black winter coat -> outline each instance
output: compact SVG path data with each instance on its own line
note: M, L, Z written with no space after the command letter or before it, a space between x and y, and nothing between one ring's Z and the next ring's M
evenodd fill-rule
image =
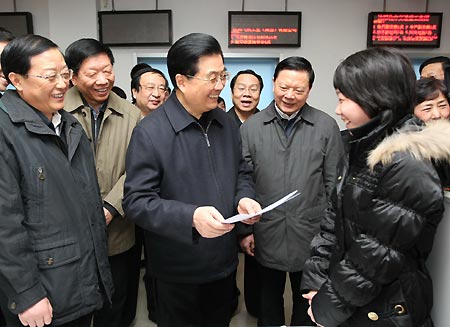
M6 108L0 109L0 213L0 293L7 297L9 310L14 314L19 314L47 296L53 308L53 324L58 325L71 321L102 307L103 302L102 289L106 291L106 297L110 299L113 289L107 254L106 226L102 208L102 203L97 182L94 161L89 142L80 124L69 114L61 109L64 133L67 141L67 146L42 119L35 110L22 100L15 91L7 91L1 99Z
M174 92L164 104L141 121L134 129L127 153L126 164L126 176L123 206L126 215L145 230L145 239L148 251L148 268L151 274L164 281L198 284L225 278L235 271L237 264L237 242L235 229L225 235L214 238L202 238L192 226L193 214L198 206L213 206L226 218L235 214L239 200L244 197L255 198L251 171L242 156L238 126L222 109L215 109L207 113L204 127L192 116L186 110L178 100Z
M387 117L376 117L365 126L364 136L358 136L358 130L354 130L350 153L349 168L343 169L333 209L329 210L321 226L322 231L315 238L311 244L312 253L303 275L302 289L319 290L312 302L312 310L317 322L327 327L344 326L394 326L398 327L433 326L430 315L433 300L432 285L425 263L431 250L436 229L444 211L443 194L438 174L432 164L432 160L448 160L450 156L450 122L443 122L425 127L422 131L412 131L397 133L385 138L390 129Z

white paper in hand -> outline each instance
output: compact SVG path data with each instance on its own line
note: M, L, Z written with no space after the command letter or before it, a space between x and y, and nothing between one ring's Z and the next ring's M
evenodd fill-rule
M228 218L223 221L223 223L233 223L248 219L262 214L266 212L270 211L279 206L287 202L288 201L293 199L301 194L296 190L281 198L280 200L279 200L269 205L260 211L254 214L239 214Z

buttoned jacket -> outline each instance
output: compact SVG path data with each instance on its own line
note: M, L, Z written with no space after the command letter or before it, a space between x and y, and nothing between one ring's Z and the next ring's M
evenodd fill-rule
M15 91L8 90L1 100L6 107L0 111L0 211L0 289L7 298L9 311L17 315L47 296L53 308L53 323L60 324L76 319L102 307L102 289L107 300L111 298L113 286L107 255L106 227L96 175L93 155L87 138L81 126L70 114L61 109L63 135L66 139L66 145L31 107L21 99Z
M123 189L125 177L125 158L128 145L134 128L140 119L140 111L130 103L111 92L107 103L99 133L95 154L96 168L102 199L113 207L120 215L115 217L108 226L108 240L109 256L122 253L130 249L134 244L134 226L132 222L125 217L122 207ZM91 148L94 149L92 130L91 109L83 103L80 93L76 87L72 87L67 93L65 99L65 109L72 114L81 124L91 142Z

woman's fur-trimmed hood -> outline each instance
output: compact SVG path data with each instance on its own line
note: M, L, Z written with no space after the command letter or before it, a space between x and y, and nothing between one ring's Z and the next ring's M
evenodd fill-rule
M392 155L396 152L405 152L410 154L416 159L422 161L434 160L440 162L450 162L450 120L440 120L434 121L427 123L424 127L415 126L415 130L411 130L411 127L402 129L386 138L373 150L370 153L367 161L370 168L373 169L376 164L381 162L384 166L392 161Z

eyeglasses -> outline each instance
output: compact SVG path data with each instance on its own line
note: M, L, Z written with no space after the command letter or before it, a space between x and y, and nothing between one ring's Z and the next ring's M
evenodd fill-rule
M240 95L244 93L244 92L248 90L248 92L252 95L258 95L260 92L259 86L257 85L252 85L248 86L248 87L242 84L243 85L238 85L234 87L234 92L235 94Z
M224 86L226 83L226 81L228 81L230 77L230 73L228 72L223 72L216 76L214 75L208 78L203 78L190 75L185 75L189 78L192 78L208 82L216 88L220 81Z
M57 78L58 76L64 80L66 82L67 82L71 79L73 75L73 71L71 70L66 71L68 72L58 73L54 73L46 75L40 75L26 74L23 76L28 77L36 77L44 80L50 83L55 83L57 82Z
M301 88L295 88L289 87L284 85L276 84L277 89L281 92L283 93L287 93L291 89L296 96L301 96L308 92L306 91L308 90Z
M153 93L155 89L158 89L158 91L163 93L167 91L167 90L166 86L162 85L157 86L153 84L143 85L139 84L142 88L151 93Z

